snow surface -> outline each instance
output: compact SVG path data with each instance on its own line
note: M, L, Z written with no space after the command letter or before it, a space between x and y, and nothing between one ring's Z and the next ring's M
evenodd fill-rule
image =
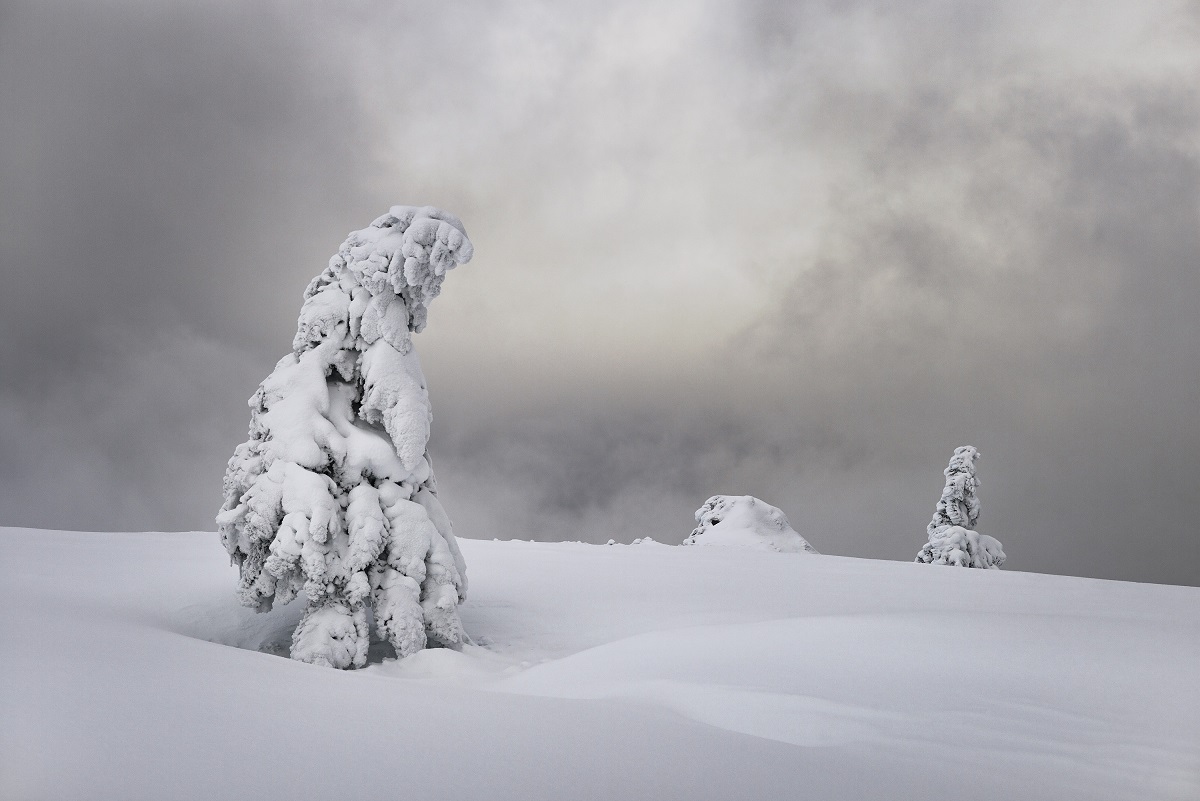
M4 566L0 592L0 799L313 799L377 797L477 799L1189 799L1200 799L1200 589L833 557L712 548L644 547L458 540L472 570L472 594L460 609L471 643L460 652L431 648L397 662L376 642L362 671L334 671L284 658L303 607L297 603L260 616L236 603L234 571L208 532L164 534L73 533L0 528Z

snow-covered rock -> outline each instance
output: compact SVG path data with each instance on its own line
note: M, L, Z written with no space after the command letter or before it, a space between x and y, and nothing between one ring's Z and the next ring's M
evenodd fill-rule
M732 496L718 495L710 498L695 514L697 526L681 545L699 545L792 553L819 553L800 534L793 529L782 511L753 496Z
M410 335L424 328L428 307L450 269L470 259L473 249L458 219L437 209L397 206L362 230L351 233L323 272L307 286L292 348L251 399L250 437L231 457L225 479L225 502L217 518L222 543L240 570L241 603L264 612L305 592L307 610L291 641L293 659L339 668L365 665L369 641L366 604L372 605L376 627L402 657L433 643L456 647L464 638L456 607L467 591L465 567L448 517L439 502L427 447L432 416L426 384Z
M975 462L981 456L974 446L963 446L956 449L944 473L946 482L940 499L927 529L928 541L914 560L919 563L938 564L987 569L998 569L1004 562L1006 557L999 540L974 530L981 509L977 493L979 482L975 473Z

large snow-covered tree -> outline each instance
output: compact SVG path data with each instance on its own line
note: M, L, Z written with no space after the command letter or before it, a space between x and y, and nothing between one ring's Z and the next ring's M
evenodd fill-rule
M915 562L981 568L999 568L1006 558L1000 542L990 536L978 533L975 529L980 510L975 463L980 456L979 451L970 445L957 448L944 472L946 482L933 516L927 527L928 541L921 550Z
M427 447L432 416L426 384L410 335L424 328L429 303L439 293L447 271L471 259L473 249L458 218L437 209L397 206L364 229L351 233L327 267L306 289L291 353L280 360L252 397L249 440L236 448L224 480L225 502L217 518L221 540L240 572L240 602L264 612L304 592L308 603L291 645L293 659L339 668L364 666L369 643L367 608L371 605L377 630L402 658L432 643L453 648L465 639L457 608L467 591L465 566L446 513L439 501Z

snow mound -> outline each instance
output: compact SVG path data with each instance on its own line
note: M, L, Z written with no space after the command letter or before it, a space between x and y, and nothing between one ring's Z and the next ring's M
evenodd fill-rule
M695 514L697 527L681 545L700 545L791 553L819 553L800 534L793 529L782 511L752 496L732 496L718 495L710 498Z

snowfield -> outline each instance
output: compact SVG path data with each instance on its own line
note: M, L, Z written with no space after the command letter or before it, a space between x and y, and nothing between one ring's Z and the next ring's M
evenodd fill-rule
M237 576L213 533L79 533L0 528L4 557L0 641L0 797L4 799L560 799L1200 799L1200 589L753 550L460 540L471 584L461 617L471 641L461 652L433 648L397 662L382 643L373 643L367 668L343 672L286 659L302 600L260 616L236 603Z

